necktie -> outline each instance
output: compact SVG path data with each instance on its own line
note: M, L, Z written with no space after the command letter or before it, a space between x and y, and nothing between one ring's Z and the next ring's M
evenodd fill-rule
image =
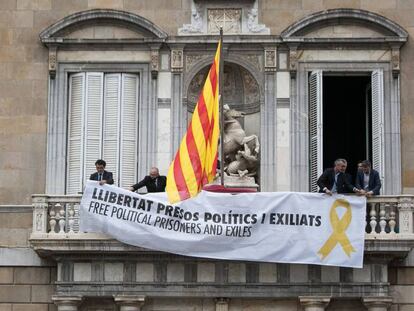
M101 181L102 179L102 173L99 173L98 176L98 181Z
M335 173L334 183L331 191L334 193L338 192L337 191L337 180L339 173L337 173L336 175Z

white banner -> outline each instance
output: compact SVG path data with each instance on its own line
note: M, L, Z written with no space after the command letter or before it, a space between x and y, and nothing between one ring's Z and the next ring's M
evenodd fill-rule
M201 192L197 197L169 206L165 193L141 195L113 186L100 186L96 181L88 181L81 201L80 218L80 230L84 232L100 232L109 235L122 242L150 249L190 256L220 259L329 265L361 268L363 263L366 203L365 197L288 192L243 193L235 195L223 193Z

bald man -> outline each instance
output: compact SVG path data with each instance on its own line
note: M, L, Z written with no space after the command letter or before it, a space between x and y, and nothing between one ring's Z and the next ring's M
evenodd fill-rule
M130 191L135 191L145 186L147 188L147 192L149 193L158 192L165 192L166 182L166 177L164 176L159 175L159 171L157 167L151 167L149 175L145 176L141 181L134 185L130 187L129 188Z

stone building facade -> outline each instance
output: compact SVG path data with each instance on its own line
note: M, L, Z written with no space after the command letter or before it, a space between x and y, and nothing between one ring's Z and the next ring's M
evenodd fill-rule
M414 193L413 106L414 55L410 38L414 32L414 2L407 0L234 0L75 0L2 0L0 7L0 310L135 310L162 311L185 310L383 310L414 311ZM131 247L102 235L78 232L78 207L83 184L93 170L96 158L105 157L119 187L128 186L146 173L153 164L165 173L183 134L215 51L219 25L224 27L224 102L247 113L242 121L247 133L258 135L261 142L259 183L261 191L314 191L315 177L338 156L348 157L352 170L357 160L369 158L380 172L383 183L382 196L370 200L363 270L321 266L222 261L185 257Z

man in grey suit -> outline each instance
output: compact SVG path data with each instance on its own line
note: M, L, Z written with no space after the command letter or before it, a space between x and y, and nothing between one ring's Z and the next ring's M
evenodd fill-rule
M380 193L381 183L379 173L375 170L371 168L371 163L367 160L365 160L360 163L362 168L357 174L355 186L360 189L362 194L371 195L379 195Z

